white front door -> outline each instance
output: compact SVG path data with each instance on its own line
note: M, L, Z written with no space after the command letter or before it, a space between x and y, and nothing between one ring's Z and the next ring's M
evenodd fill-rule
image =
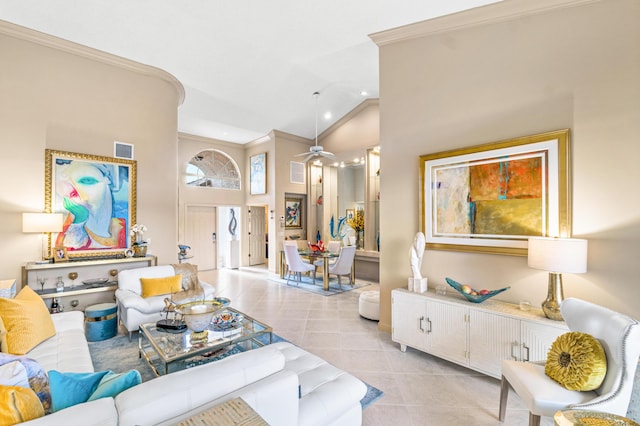
M265 263L266 253L266 227L265 223L266 217L264 207L256 206L251 206L249 209L248 219L249 217L249 265L257 265Z
M187 206L185 225L185 244L192 246L189 254L194 256L187 262L197 265L199 271L217 269L217 233L217 208L212 206Z

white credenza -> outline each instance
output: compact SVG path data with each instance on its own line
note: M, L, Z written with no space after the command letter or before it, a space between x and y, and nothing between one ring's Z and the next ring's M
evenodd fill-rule
M489 299L479 304L470 302L455 294L443 296L431 291L424 293L416 293L403 289L393 289L392 294L392 340L400 344L400 348L404 352L408 346L472 369L496 378L500 378L502 360L507 359L526 361L534 361L545 360L550 346L558 336L569 331L564 322L547 319L540 309L533 308L528 311L519 310L519 306Z

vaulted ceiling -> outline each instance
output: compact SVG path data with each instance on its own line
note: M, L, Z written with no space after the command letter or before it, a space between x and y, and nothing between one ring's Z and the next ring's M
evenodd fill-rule
M178 125L181 132L239 143L248 143L275 129L308 138L315 137L316 99L311 95L318 90L317 110L319 114L318 133L322 131L366 99L378 97L378 47L368 38L369 34L492 3L498 0L324 0L188 0L0 0L0 19L165 70L175 76L185 86L186 98L179 108ZM331 118L323 118L328 111Z

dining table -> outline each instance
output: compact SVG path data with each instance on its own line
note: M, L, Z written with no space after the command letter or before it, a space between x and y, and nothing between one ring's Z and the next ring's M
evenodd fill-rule
M323 288L325 291L329 291L329 259L340 257L338 252L322 251L316 251L308 249L299 249L298 251L301 257L309 259L309 261L312 265L316 260L323 259ZM286 265L284 251L280 251L280 278L284 280L284 276ZM352 264L350 282L355 284L355 259Z

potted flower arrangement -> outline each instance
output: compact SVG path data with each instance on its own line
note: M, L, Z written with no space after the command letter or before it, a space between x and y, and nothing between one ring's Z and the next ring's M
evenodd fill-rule
M140 224L136 224L131 227L130 234L134 240L132 244L134 252L134 257L142 257L146 256L147 248L148 244L150 243L150 239L144 239L143 235L147 230L147 226Z
M356 233L357 241L357 248L362 249L364 244L364 210L356 210L352 218L347 219L347 222L350 227L353 228Z

